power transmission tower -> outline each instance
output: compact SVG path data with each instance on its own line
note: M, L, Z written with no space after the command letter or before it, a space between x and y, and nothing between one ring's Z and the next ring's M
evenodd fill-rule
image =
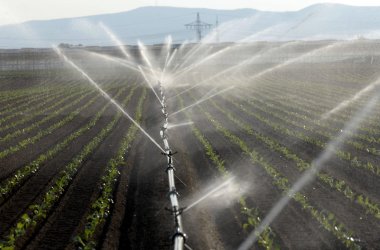
M185 25L187 29L195 30L196 32L197 40L199 43L202 39L202 31L207 29L211 29L212 27L212 25L201 21L199 12L198 11L196 21Z

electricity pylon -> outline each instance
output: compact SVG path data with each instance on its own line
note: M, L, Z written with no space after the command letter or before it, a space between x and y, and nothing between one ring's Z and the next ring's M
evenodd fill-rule
M196 21L185 25L187 29L195 30L197 39L197 40L199 43L202 39L202 31L207 29L211 29L212 27L212 25L201 21L199 12L198 11Z

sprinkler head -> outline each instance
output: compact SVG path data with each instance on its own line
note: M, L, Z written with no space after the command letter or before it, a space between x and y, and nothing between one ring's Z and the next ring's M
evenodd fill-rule
M169 149L168 153L164 152L166 153L162 152L161 153L161 154L166 156L170 157L178 153L176 150L174 153L170 150Z
M167 174L169 170L177 171L176 170L173 166L174 165L169 164L165 171Z

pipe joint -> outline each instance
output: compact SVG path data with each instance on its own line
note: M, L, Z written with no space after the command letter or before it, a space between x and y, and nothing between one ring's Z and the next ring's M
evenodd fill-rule
M173 234L172 239L173 245L174 243L176 239L176 238L180 237L184 238L183 239L185 245L187 239L187 235L185 233L181 232L179 228L176 228L176 232Z
M177 192L175 188L171 190L167 193L167 197L170 198L171 195L176 195L178 197L180 196L178 192ZM176 215L176 213L180 210L175 209L171 212Z

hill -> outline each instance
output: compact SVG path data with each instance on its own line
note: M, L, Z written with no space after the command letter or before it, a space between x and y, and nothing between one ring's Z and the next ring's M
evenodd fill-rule
M380 7L358 7L334 4L317 4L298 11L288 12L268 12L251 9L223 10L185 8L163 7L145 7L121 13L62 19L38 21L31 21L16 25L0 26L0 48L43 47L49 47L53 44L65 43L91 45L112 45L113 43L98 24L102 22L115 32L122 42L126 44L136 44L138 38L147 44L162 43L166 36L172 35L174 41L180 43L186 40L195 40L195 30L186 30L185 24L193 22L196 18L196 13L200 13L202 21L215 25L217 16L219 20L219 40L236 42L247 37L249 41L260 40L310 40L333 39L351 39L359 37L376 38L380 37ZM212 36L208 41L215 42L217 36Z

